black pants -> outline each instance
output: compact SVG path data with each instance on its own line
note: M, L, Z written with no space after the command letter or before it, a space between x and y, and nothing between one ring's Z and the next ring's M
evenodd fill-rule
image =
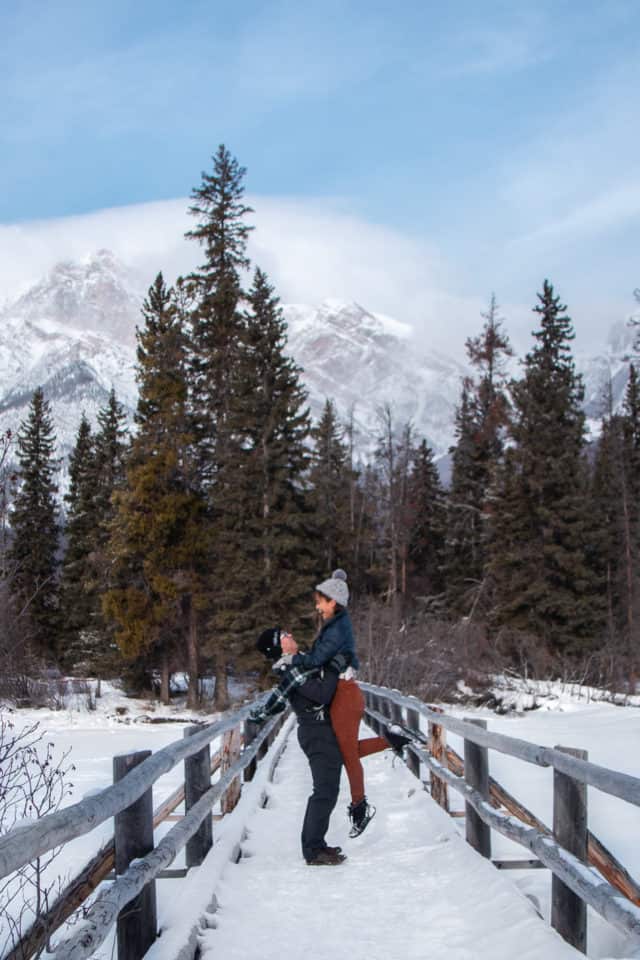
M326 845L325 837L328 827L331 814L336 804L338 797L342 764L342 757L331 725L327 722L299 723L298 730L298 741L309 762L313 781L313 792L308 800L302 830L301 838L303 855L306 860L312 859L315 853Z

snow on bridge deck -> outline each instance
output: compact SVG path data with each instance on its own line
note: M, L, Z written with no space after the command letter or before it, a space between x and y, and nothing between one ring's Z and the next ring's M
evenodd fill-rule
M341 845L349 860L339 867L308 867L302 859L299 841L300 827L311 780L306 760L298 745L294 728L268 790L269 805L255 810L246 822L249 836L242 845L245 856L236 864L228 862L215 886L219 907L213 918L215 929L206 929L200 936L201 960L300 960L440 960L568 960L579 956L537 914L531 902L517 889L512 879L481 858L465 843L452 819L434 803L407 769L388 752L365 759L367 795L378 813L361 837L349 840L346 810L349 789L343 772L340 797L327 837L328 843Z

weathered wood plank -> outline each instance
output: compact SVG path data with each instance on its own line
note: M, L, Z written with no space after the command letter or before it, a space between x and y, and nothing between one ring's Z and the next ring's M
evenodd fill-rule
M408 750L406 758L407 766L416 778L420 779L420 763L417 757ZM417 733L419 730L419 715L416 710L406 709L406 726L410 729L414 729Z
M519 869L517 870L528 869L547 869L545 865L540 861L535 859L517 860L497 860L495 859L491 861L497 869L504 870Z
M554 769L554 797L553 828L554 836L558 843L584 864L587 859L587 787ZM587 946L587 917L586 904L582 898L562 881L558 876L554 875L552 879L552 898L551 923L564 939L581 952L586 954ZM587 751L562 747L555 748L586 760Z
M466 740L464 744L464 767L466 783L485 800L489 800L488 749ZM472 805L466 803L465 834L467 842L479 853L487 859L491 858L491 834L489 825L479 817ZM475 718L467 722L486 728L487 721Z
M241 727L237 726L226 732L223 736L221 751L222 755L221 774L235 763L240 754L242 738ZM238 778L231 783L229 788L222 797L220 807L223 815L231 812L237 804L241 793L241 780ZM265 742L270 744L270 735Z
M140 960L155 940L157 931L157 911L155 881L150 880L132 899L122 906L117 918L117 938L118 960ZM150 788L127 808L116 815L114 823L115 869L117 875L125 874L131 862L145 856L152 851L154 846L152 789ZM152 754L147 750L113 757L113 771L114 783L122 780L128 773Z
M185 805L185 814L189 811L211 786L211 770L210 745L206 744L198 753L185 759L184 764L185 778L184 783ZM202 863L213 843L212 818L206 817L199 828L187 841L185 855L187 867L197 866ZM184 737L193 736L199 728L191 726L184 731Z
M429 731L429 751L434 758L440 763L446 766L446 730L441 724L429 721L428 727ZM439 778L430 770L430 789L431 795L435 802L442 807L445 811L449 811L449 803L448 788L446 782ZM445 712L435 707L436 712L442 713Z

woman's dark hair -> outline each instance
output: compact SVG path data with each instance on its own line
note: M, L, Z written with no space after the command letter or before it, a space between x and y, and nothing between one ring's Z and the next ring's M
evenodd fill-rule
M335 604L335 613L334 615L340 612L344 612L347 608L343 605L334 600L330 597L329 597L321 591L315 590L316 595L323 597L326 601L333 601Z

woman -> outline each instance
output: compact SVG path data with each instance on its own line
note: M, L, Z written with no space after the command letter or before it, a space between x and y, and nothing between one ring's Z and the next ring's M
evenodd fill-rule
M358 740L360 724L364 714L364 697L355 679L356 671L359 666L351 622L347 609L349 594L346 572L337 568L330 577L315 587L315 604L323 622L309 653L300 653L296 643L290 635L284 635L281 639L283 653L292 655L290 664L308 669L325 665L337 654L348 655L351 664L340 676L335 694L330 706L331 723L340 748L350 785L351 803L348 809L352 825L350 837L361 834L375 814L375 808L368 803L365 793L363 768L361 758L392 747L399 756L409 739L387 728L386 737L375 737Z

